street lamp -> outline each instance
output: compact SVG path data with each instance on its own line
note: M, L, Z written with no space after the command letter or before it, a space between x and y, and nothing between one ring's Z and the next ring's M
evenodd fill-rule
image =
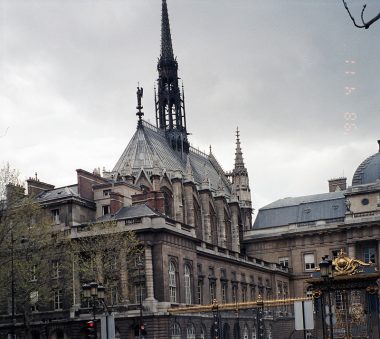
M256 313L257 329L258 339L264 339L264 319L263 321L264 313L264 302L262 297L261 294L259 294L257 300L257 309Z
M213 302L212 310L214 323L214 335L213 339L220 339L221 335L220 334L220 324L219 313L219 309L218 304L216 299L214 299Z
M144 263L141 257L139 256L136 263L138 270L138 274L139 294L139 307L140 311L139 322L139 337L140 339L144 338L145 332L146 334L145 328L143 322L143 315L142 296L142 279L141 270L144 269Z
M105 287L101 284L99 284L95 282L90 282L92 283L86 283L82 285L83 294L84 300L89 302L91 306L92 310L93 317L93 321L95 325L95 333L97 332L96 327L96 314L97 308L101 305L102 310L105 306L104 301L105 291ZM107 330L107 334L108 336L108 332Z
M321 261L319 265L321 277L323 278L326 283L328 298L328 303L329 313L328 315L329 319L330 335L330 339L334 339L333 332L333 318L332 307L331 296L330 292L331 292L330 286L331 282L334 278L334 274L335 266L332 261L328 256L324 256Z

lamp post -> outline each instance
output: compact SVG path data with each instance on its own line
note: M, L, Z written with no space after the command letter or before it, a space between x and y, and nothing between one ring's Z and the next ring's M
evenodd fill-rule
M333 330L333 316L332 309L331 294L331 290L330 286L331 282L334 278L334 271L335 267L332 262L332 260L328 256L324 256L319 264L321 277L323 278L326 283L328 298L328 304L329 312L328 312L330 332L330 339L334 339Z
M263 321L264 311L264 302L262 297L261 294L259 294L257 300L257 313L256 311L257 317L256 316L257 323L257 327L258 339L264 339L264 325Z
M213 302L212 310L214 323L214 338L212 339L220 339L220 328L219 313L219 309L218 304L216 299L214 299Z
M99 305L100 303L102 310L104 307L105 287L101 284L99 284L95 282L90 282L92 283L86 283L82 285L83 295L84 299L89 302L92 309L93 320L96 325L96 312ZM95 330L97 331L96 327L95 325ZM107 330L107 334L108 336L108 332Z
M141 257L138 257L137 263L138 273L139 294L139 308L140 312L139 317L139 337L140 339L144 338L143 329L145 334L145 328L143 328L143 315L142 296L142 278L141 271L144 267L144 263Z

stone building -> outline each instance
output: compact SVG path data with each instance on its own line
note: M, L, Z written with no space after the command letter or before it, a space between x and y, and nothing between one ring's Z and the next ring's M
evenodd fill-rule
M140 321L139 298L143 296L143 320L147 333L146 338L211 338L213 319L207 314L169 316L168 308L201 304L211 304L215 298L221 304L255 300L259 294L265 299L289 297L290 275L286 266L278 264L256 257L254 251L248 251L243 247L245 234L252 230L252 207L248 173L244 163L239 134L237 130L235 161L234 169L226 174L211 151L207 155L189 145L183 89L178 84L178 64L173 52L166 0L162 0L161 52L158 63L158 80L155 101L156 127L143 120L142 89L137 89L137 129L111 172L77 170L77 182L69 186L56 188L35 178L28 179L28 193L36 197L52 220L52 230L72 240L91 235L90 229L99 222L112 221L116 224L114 232L135 231L142 244L144 264L143 280L132 280L128 269L121 269L113 275L112 281L104 274L100 277L105 285L108 306L115 316L116 330L118 338L132 338L136 336L135 327ZM81 281L74 260L69 274L55 277L64 288L55 291L50 309L43 310L36 307L31 319L34 338L79 338L83 336L83 322L92 316L81 300L81 285L89 281ZM256 338L257 328L250 313L227 314L220 320L226 338ZM5 314L0 320L0 333L9 333L9 318ZM16 315L16 331L20 338L23 334L22 315ZM116 248L115 260L120 265L126 258L122 248ZM266 330L268 338L275 329L274 318L268 317ZM102 234L99 227L97 236Z
M367 263L371 263L379 269L380 253L380 140L379 145L379 151L363 161L355 171L352 181L352 185L347 187L346 178L340 178L329 180L329 192L307 196L283 198L264 207L259 210L252 230L245 232L243 244L246 248L247 254L273 262L277 262L291 270L292 274L291 278L292 294L296 296L301 296L307 293L307 285L305 281L316 268L324 255L336 257L342 248L350 257L359 259Z

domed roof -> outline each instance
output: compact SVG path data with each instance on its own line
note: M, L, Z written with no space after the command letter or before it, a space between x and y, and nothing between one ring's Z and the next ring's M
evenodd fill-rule
M380 140L378 140L379 147L379 151L366 159L361 163L355 172L353 177L352 184L353 186L356 185L366 184L375 182L376 180L380 180Z

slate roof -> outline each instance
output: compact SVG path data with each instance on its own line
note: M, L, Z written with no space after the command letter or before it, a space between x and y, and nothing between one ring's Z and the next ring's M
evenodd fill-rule
M143 217L156 216L160 216L160 214L156 212L146 205L144 204L137 204L139 205L126 206L121 208L116 214L112 215L109 214L101 217L97 220L102 221L120 219L126 219Z
M228 196L231 192L231 185L222 168L212 154L208 155L191 147L189 154L182 157L180 153L172 149L167 141L164 131L163 131L144 121L142 126L138 127L136 131L114 168L112 172L122 173L129 165L135 178L143 168L149 176L153 170L155 163L159 168L165 170L170 177L176 170L186 174L188 157L194 179L197 184L201 184L204 181L205 177L209 179L212 190L217 190L221 182L224 190Z
M80 197L78 191L78 185L72 185L64 187L63 187L41 192L37 197L38 201L42 202L43 201L49 201L53 200L66 198L71 197Z
M328 220L344 218L346 209L345 202L344 191L343 191L297 197L289 197L278 200L260 209L256 218L253 229L259 229L286 225L291 224L304 223L322 220Z

